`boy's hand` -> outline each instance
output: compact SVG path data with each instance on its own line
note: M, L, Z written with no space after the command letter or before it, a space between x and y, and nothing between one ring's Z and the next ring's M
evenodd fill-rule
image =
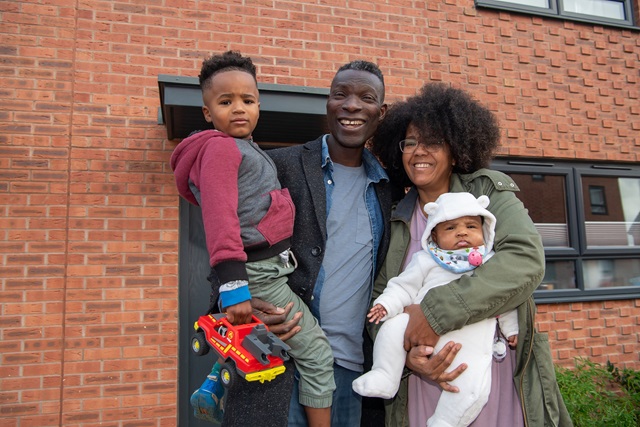
M240 303L227 307L226 310L227 319L231 324L236 325L251 323L252 319L252 309L250 300Z
M516 348L518 340L518 335L515 335L508 337L508 342L510 347L512 348Z
M302 316L303 312L296 312L291 320L285 321L293 307L293 302L290 302L284 309L257 298L252 298L251 303L255 317L257 317L268 326L270 331L283 341L287 340L299 332L302 328L298 324Z
M383 317L387 315L387 312L383 305L379 304L377 304L372 307L367 315L367 317L371 323L375 322L375 324L379 324L380 321Z

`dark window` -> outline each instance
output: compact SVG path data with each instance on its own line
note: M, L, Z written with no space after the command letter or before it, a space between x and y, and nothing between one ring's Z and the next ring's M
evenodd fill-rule
M596 214L607 215L607 210L605 192L605 187L601 186L591 185L587 188L589 188L589 197L591 213Z
M625 165L603 165L562 162L529 161L500 159L494 162L493 167L510 175L521 189L517 195L526 207L540 234L545 248L546 266L545 276L535 295L538 301L563 301L635 298L640 297L640 166L635 164Z
M632 4L632 0L617 1L613 0L476 0L476 6L531 14L548 16L558 18L618 26L634 26Z

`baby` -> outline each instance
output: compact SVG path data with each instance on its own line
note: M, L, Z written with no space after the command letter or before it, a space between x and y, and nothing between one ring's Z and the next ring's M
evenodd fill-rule
M403 346L404 334L410 316L403 313L404 307L421 302L432 288L446 284L464 274L471 274L475 268L488 260L493 254L492 249L495 232L495 217L486 208L489 204L488 196L482 196L477 199L469 193L445 193L434 202L425 204L424 210L428 217L427 225L421 241L423 250L416 253L407 267L400 275L390 280L382 295L376 299L367 317L372 322L384 321L374 343L374 360L372 370L353 381L353 389L362 396L390 398L397 394L407 354ZM464 361L469 368L451 383L459 388L459 393L443 392L434 414L428 421L428 426L467 426L476 418L487 401L491 386L491 371L492 359L502 360L507 354L507 342L513 349L517 344L518 323L516 311L512 311L499 317L482 320L441 336L434 350L434 355L449 341L459 342L463 346L450 366L455 367Z

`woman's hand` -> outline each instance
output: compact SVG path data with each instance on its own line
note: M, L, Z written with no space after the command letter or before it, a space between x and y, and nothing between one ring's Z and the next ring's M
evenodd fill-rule
M450 366L462 345L450 341L442 348L438 354L431 356L433 352L433 347L423 345L412 347L408 354L406 360L406 366L421 377L438 383L444 391L455 392L459 392L458 388L448 383L456 378L467 369L467 365L463 363L450 372L444 372Z
M431 327L423 313L421 307L417 304L406 306L403 312L409 314L410 318L405 332L404 341L404 345L405 351L410 351L413 347L420 346L435 346L439 337Z
M293 306L293 302L291 302L283 309L265 301L257 298L251 298L251 305L253 309L253 314L269 327L269 330L284 341L292 337L302 329L298 324L302 316L302 312L295 313L292 319L286 322L286 319L290 312Z

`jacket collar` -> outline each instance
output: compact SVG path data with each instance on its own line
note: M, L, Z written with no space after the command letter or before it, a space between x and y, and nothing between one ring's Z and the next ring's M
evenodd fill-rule
M405 196L405 197L400 200L393 211L391 217L391 221L402 221L408 224L410 222L418 195L417 189L413 185Z
M362 161L369 181L377 183L383 180L385 181L389 181L388 175L377 159L375 157L369 150L365 148L362 155ZM329 153L327 139L329 134L325 134L322 138L322 153L321 157L322 161L322 168L324 169L328 166L333 164Z

